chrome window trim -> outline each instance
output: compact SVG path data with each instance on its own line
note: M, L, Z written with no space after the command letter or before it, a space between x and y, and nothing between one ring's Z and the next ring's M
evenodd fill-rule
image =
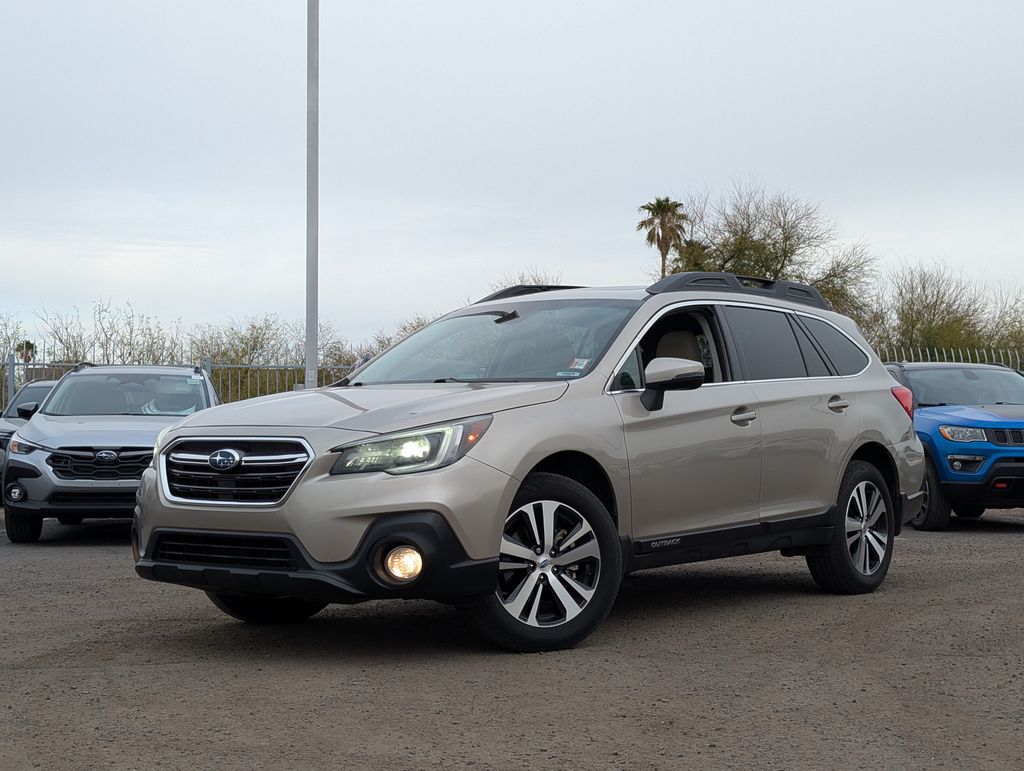
M620 358L606 382L604 393L610 395L626 393L642 393L644 388L612 390L612 385L615 377L638 344L640 340L658 320L671 311L693 306L737 306L785 313L812 318L827 323L849 340L868 358L864 368L856 373L849 375L836 375L748 380L733 380L702 385L701 388L743 383L748 384L781 382L831 380L840 380L859 377L870 368L872 360L871 353L865 350L863 346L835 323L824 317L804 310L742 301L712 299L714 300L688 300L666 305L650 318L634 337L625 354Z
M315 459L315 453L307 441L301 437L289 436L184 436L173 439L159 454L160 463L159 470L161 492L167 501L177 504L237 508L271 508L283 505ZM292 441L301 445L307 453L308 458L285 493L276 501L268 502L213 501L209 500L181 498L170 493L166 463L171 450L175 445L186 441L207 441L227 444L234 441L261 442L273 442ZM295 457L295 455L282 454L283 458ZM268 456L252 456L258 459L264 459Z

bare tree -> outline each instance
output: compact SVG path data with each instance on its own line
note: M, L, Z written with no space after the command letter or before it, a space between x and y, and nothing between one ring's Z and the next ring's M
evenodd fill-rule
M498 280L491 284L492 291L497 291L504 288L521 285L558 285L561 281L563 275L559 272L550 272L535 266L530 266L514 274L504 274Z

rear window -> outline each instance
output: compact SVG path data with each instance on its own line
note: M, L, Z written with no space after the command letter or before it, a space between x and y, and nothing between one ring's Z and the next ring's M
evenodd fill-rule
M840 375L853 375L859 373L867 366L869 359L865 354L851 339L827 322L809 317L801 317L801 319L829 358Z
M186 416L209 406L203 379L195 376L146 373L89 373L70 376L60 382L45 405L45 414L60 416L120 415L151 415Z

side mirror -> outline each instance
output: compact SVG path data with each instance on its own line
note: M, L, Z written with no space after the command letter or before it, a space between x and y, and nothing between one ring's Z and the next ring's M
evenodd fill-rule
M16 408L17 410L18 417L27 420L31 418L39 409L39 404L36 402L27 402L20 405Z
M664 357L652 360L647 366L644 373L646 387L641 396L641 402L646 409L651 412L659 410L663 407L664 393L669 390L690 390L698 388L704 383L705 371L702 363L686 359Z

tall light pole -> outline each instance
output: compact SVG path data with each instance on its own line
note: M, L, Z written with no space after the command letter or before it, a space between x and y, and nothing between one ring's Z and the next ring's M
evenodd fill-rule
M307 0L307 75L306 164L306 324L305 347L305 389L316 388L318 383L318 121L319 51L319 0Z

